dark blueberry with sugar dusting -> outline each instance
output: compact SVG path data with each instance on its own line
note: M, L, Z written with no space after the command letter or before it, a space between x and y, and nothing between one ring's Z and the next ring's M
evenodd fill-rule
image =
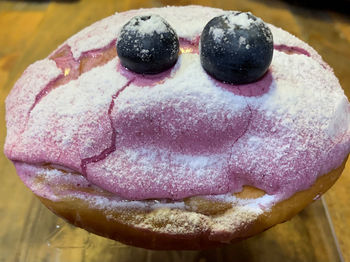
M208 74L221 81L233 84L243 84L256 81L266 73L271 62L273 54L273 39L271 31L261 19L254 16L250 13L240 12L229 12L225 14L214 18L207 23L201 35L200 44L200 57L202 66Z
M145 16L138 16L134 17L122 27L117 43L117 52L122 65L133 72L145 74L154 74L162 72L168 69L174 65L178 59L179 47L179 41L176 33L170 25L161 17L157 15L149 15Z

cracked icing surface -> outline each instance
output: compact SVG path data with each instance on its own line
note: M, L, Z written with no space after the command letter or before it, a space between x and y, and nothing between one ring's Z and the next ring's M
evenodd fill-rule
M111 114L113 110L115 103L115 99L117 99L120 93L131 84L133 80L130 80L112 96L111 102L108 109L108 117L110 122L111 130L112 128L111 142L109 147L105 149L99 154L98 155L82 159L81 162L81 170L84 175L86 175L86 169L89 164L99 162L106 158L107 156L116 150L116 144L117 132L114 125L113 126L113 121L111 117Z
M195 52L182 52L176 65L162 81L148 85L142 77L131 79L118 69L119 60L116 56L99 67L91 61L113 44L121 27L134 15L148 14L151 10L138 10L114 15L90 26L68 40L60 48L67 46L71 52L68 60L46 59L38 62L29 67L18 81L6 101L8 133L5 146L5 154L12 160L33 163L52 163L83 173L89 182L121 197L129 199L166 198L179 199L195 195L223 194L240 191L243 185L252 185L272 195L278 200L284 199L299 191L310 187L317 177L339 166L350 150L349 104L332 71L312 48L286 32L270 25L276 47L270 70L264 78L253 84L236 86L222 84L208 76L200 66L199 57ZM214 16L222 14L222 10L199 7L152 9L152 13L159 14L169 22L180 38L190 41L197 39L205 24ZM77 63L92 54L85 70L54 88L47 87L64 73L66 68L76 73Z

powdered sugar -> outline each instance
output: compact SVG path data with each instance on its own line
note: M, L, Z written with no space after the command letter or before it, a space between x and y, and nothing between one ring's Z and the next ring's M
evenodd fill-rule
M224 35L224 30L220 28L211 27L209 31L209 33L213 35L213 38L215 42L219 43L222 39Z
M208 21L215 16L222 13L222 10L218 9L195 6L189 6L185 7L177 7L153 8L151 12L147 9L132 10L127 12L118 13L95 23L68 39L66 43L71 47L74 58L78 60L81 55L85 52L101 48L112 42L117 38L122 26L130 20L133 16L140 15L155 14L162 17L174 28L176 28L176 32L179 37L190 40L194 40L201 32Z
M125 25L124 29L127 31L136 31L140 34L146 34L150 35L154 33L161 34L166 32L167 30L166 21L158 15L143 15L145 16L136 17L134 18Z
M233 32L236 27L238 27L244 29L248 29L253 25L257 25L263 23L263 21L259 18L253 19L253 16L252 18L251 13L237 12L228 12L223 16L229 21L228 26L232 27Z
M7 131L8 135L5 144L5 154L12 155L12 147L17 143L18 135L25 130L28 117L28 113L35 101L36 95L50 83L60 76L63 72L56 66L55 62L45 59L36 62L28 67L12 89L6 100L6 107L7 115L6 113Z
M114 127L116 134L116 148L105 159L87 165L87 177L91 182L120 197L132 199L165 198L181 199L192 195L222 194L239 191L243 185L252 185L279 196L280 200L308 187L327 170L334 168L346 157L350 148L349 135L349 104L335 77L313 49L284 31L270 26L276 43L304 48L312 55L288 54L276 50L270 69L273 78L270 87L260 94L243 97L242 87L230 86L224 87L208 76L200 65L198 54L182 53L176 66L167 78L161 79L157 85L141 86L131 83L114 101L113 111L108 112L113 95L129 81L117 69L118 59L83 74L77 79L52 91L40 101L30 114L27 128L20 135L15 131L17 124L16 115L29 112L17 105L16 96L25 97L28 91L25 83L28 75L24 75L16 86L17 96L11 95L7 102L9 134L6 145L7 155L12 159L34 163L51 162L79 171L82 159L98 155L110 146ZM76 59L85 51L102 47L114 39L115 27L119 27L132 16L149 13L149 9L112 16L73 36L68 42ZM162 15L172 25L180 37L185 36L189 39L195 39L204 25L212 16L225 13L216 9L189 7L188 9L178 8L152 9L152 13ZM60 72L55 66L47 77L51 79ZM221 33L213 30L213 34L219 39ZM29 102L24 100L25 108L30 108ZM192 27L186 24L190 20L195 22ZM32 74L38 74L38 68L34 67ZM40 89L47 83L47 79L42 84L39 80ZM251 23L240 21L244 27Z
M23 163L17 162L15 164L18 173L27 186L31 188L37 195L55 201L60 201L81 200L88 203L91 208L102 210L110 220L117 220L124 216L123 223L127 223L137 228L149 229L157 232L177 234L187 234L210 231L211 238L214 239L219 236L221 242L223 233L229 232L231 233L240 228L244 224L248 224L254 220L264 212L267 212L274 202L274 197L266 195L256 199L240 199L229 194L213 196L209 198L218 202L232 205L233 209L219 216L212 216L190 211L188 206L183 200L177 201L148 200L146 201L127 201L91 185L84 177L80 175L46 167L35 166ZM118 218L113 215L117 214Z
M348 101L342 94L343 93L339 93L339 99L337 99L336 106L331 109L333 118L330 119L330 123L328 127L326 127L326 131L328 135L331 139L338 138L347 133L347 130L349 130L350 126L349 106ZM336 139L334 142L337 143Z
M68 44L71 48L74 59L79 60L80 56L85 52L93 50L102 48L113 42L116 38L119 32L123 22L125 23L129 16L120 15L116 15L108 17L97 22L91 26L87 27L75 35L70 38L64 43L61 45Z
M267 41L272 43L273 41L272 35L264 23L261 19L254 16L249 12L247 13L243 12L231 11L232 12L227 12L223 15L223 19L227 28L227 33L235 35L237 30L244 30L248 31L253 27L259 28L259 30L263 34ZM245 45L246 41L243 37L239 37L239 45ZM220 31L217 31L214 27L213 32L215 31L214 40L218 41L216 36ZM251 46L247 45L247 50Z
M14 148L12 157L15 158L19 157L23 159L22 151L35 151L29 156L32 161L41 161L46 158L45 162L59 163L75 170L80 170L80 163L81 159L95 155L99 153L110 144L112 132L107 114L112 97L128 80L115 73L117 60L114 59L102 67L95 68L84 74L78 79L70 82L53 90L46 96L41 101L33 110L28 120L28 125L21 138L21 143L16 143Z

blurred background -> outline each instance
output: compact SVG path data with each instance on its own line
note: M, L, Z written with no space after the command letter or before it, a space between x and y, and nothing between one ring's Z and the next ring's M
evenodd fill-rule
M350 193L350 168L348 164L343 175L332 189L328 191L323 200L328 204L329 214L321 201L316 202L292 220L249 240L220 249L198 252L157 252L129 247L89 234L84 231L70 226L43 207L18 178L13 167L0 150L0 262L25 261L199 261L319 261L350 261ZM3 148L6 133L4 101L12 86L28 65L47 56L69 37L90 24L107 16L131 9L194 4L214 7L230 10L250 11L264 20L286 30L307 42L319 52L327 63L333 68L347 96L350 97L350 0L318 1L310 0L181 0L87 0L25 1L0 1L0 148ZM333 220L334 230L329 223L329 218ZM338 245L333 235L334 231L338 239Z

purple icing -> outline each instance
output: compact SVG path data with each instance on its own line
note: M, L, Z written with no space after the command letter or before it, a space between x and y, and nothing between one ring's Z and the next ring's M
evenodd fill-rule
M295 53L296 54L300 54L305 55L309 57L311 56L309 52L304 49L300 47L294 46L290 46L282 44L278 44L280 45L274 45L274 48L275 50L287 53L291 53L291 54Z

